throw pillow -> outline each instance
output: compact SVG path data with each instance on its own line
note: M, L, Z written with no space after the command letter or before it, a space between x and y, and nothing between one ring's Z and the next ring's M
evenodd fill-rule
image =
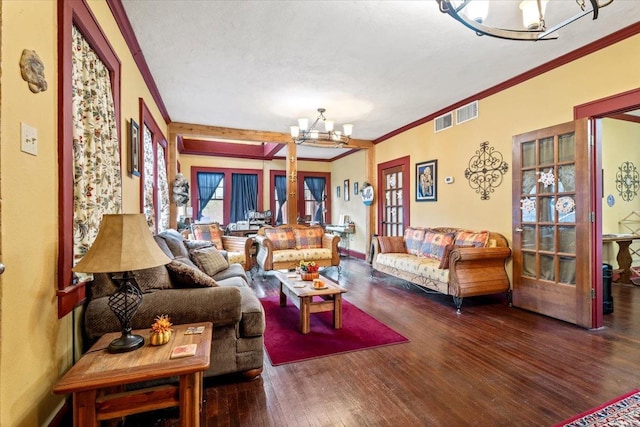
M168 289L172 288L171 281L165 266L161 264L161 266L135 271L133 273L137 283L143 293L149 292L156 290Z
M183 263L193 268L198 268L193 262L190 258L184 257L177 257L173 259L175 260L174 261Z
M405 253L406 251L404 240L398 236L378 236L378 241L380 245L380 249L381 253Z
M422 245L424 238L426 230L423 228L409 227L405 230L404 237L406 248L406 252L410 254L416 255L420 255L420 249Z
M190 252L192 260L200 270L209 276L213 276L219 272L228 268L229 266L228 262L224 255L214 247L208 247L210 248L195 249Z
M322 248L322 239L324 235L324 228L315 226L314 227L296 228L293 229L294 236L295 240L295 249Z
M446 247L438 268L441 269L449 269L449 265L450 255L451 251L455 248L462 248L475 247L473 246L461 246L453 244L448 244Z
M198 269L180 261L174 260L169 264L167 265L167 269L171 278L176 287L190 288L197 287L214 287L218 286L217 282L213 279Z
M280 227L276 228L264 228L265 237L272 241L274 250L291 249L295 249L296 245L295 236L292 227Z
M427 230L420 250L419 256L434 259L441 260L444 254L446 246L454 243L455 233L444 233L431 230Z
M166 230L161 233L158 236L164 239L173 256L187 256L188 258L189 254L185 247L183 243L183 237L178 233L174 231L170 230Z
M459 231L456 236L455 241L455 245L470 245L476 247L485 247L488 241L489 233L488 231L475 232L469 231Z
M188 251L189 250L198 249L215 246L213 242L208 240L184 240L184 244Z
M219 249L223 249L222 235L222 231L217 223L212 223L208 224L192 224L192 231L195 239L200 240L206 240L210 241Z

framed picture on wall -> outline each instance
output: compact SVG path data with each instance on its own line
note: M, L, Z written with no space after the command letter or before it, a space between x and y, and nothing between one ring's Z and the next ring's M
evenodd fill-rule
M341 194L341 187L338 185L336 188L336 197L340 198Z
M357 195L359 192L359 185L357 181L355 183L354 181L353 188L354 188L353 191L354 195Z
M349 188L350 182L347 178L345 181L344 179L344 199L345 201L349 201L350 197L349 196L350 189Z
M437 201L437 159L416 164L416 201Z
M130 119L129 139L130 147L130 151L129 172L134 176L140 176L140 144L139 127L137 123L132 119Z

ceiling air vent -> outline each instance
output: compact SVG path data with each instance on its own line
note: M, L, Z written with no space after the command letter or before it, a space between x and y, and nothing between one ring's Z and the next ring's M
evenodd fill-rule
M456 112L456 125L478 118L478 100L471 103L457 109Z
M434 130L436 133L443 130L450 128L453 126L453 114L454 113L450 112L436 118L434 122Z

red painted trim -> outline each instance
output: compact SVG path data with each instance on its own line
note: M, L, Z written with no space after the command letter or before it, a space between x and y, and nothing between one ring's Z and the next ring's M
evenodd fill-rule
M130 22L122 5L121 0L107 0L108 5L121 32L129 48L131 54L156 104L160 111L162 116L167 124L171 123L171 119L150 71L147 64Z
M626 39L640 33L640 22L633 24L599 40L593 42L512 78L460 101L386 134L374 140L374 144L382 142L404 132L433 120L441 115L474 101L488 97L559 67Z
M72 268L73 264L73 158L72 101L72 85L71 81L72 67L72 26L75 25L110 71L116 122L120 123L121 66L120 61L85 0L79 1L58 0L58 107L59 111L58 118L59 199L58 274L57 273L58 318L63 317L85 298L85 290L84 283L74 284ZM118 137L121 142L121 127L117 126Z
M614 114L638 108L640 108L640 88L603 98L583 104L574 107L574 119L586 118L587 117L602 117L606 115Z
M323 162L327 162L329 163L333 161L335 159L319 159L313 158L297 157L297 160L300 161L304 161ZM286 160L286 158L281 156L280 156L272 158L275 160Z
M283 144L275 143L266 143L265 145L264 143L263 153L263 157L265 160L268 159L272 159L282 148Z
M340 250L345 253L350 257L362 260L364 260L366 259L366 255L363 253L353 250L349 249L345 250L342 248Z
M636 123L640 123L640 117L628 114L621 113L617 114L608 115L607 118L615 119L623 121L631 122Z
M409 167L410 163L410 156L406 156L378 164L377 169L377 194L376 196L380 201L383 194L384 183L382 181L383 171L390 168L402 166L403 170L403 189L407 189L407 191L403 191L403 223L405 227L409 226L410 210L410 195L408 190L410 187L410 171ZM378 212L377 221L377 231L379 235L383 235L383 228L382 224L383 212L383 203L379 202L377 205Z
M224 173L224 195L231 195L231 186L232 174L256 174L258 178L257 211L263 211L263 170L257 169L236 169L226 168L204 167L191 167L191 202L194 209L194 220L197 219L197 207L199 202L198 195L198 191L197 172L203 172ZM230 223L230 197L225 197L223 205L224 216L223 220L224 224Z

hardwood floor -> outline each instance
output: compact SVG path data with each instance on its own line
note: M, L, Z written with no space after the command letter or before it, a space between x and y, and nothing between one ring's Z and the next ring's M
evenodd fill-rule
M243 382L231 377L206 381L203 426L548 426L600 404L637 387L640 383L640 287L613 284L614 313L605 315L606 328L591 331L519 309L507 307L504 296L469 298L464 301L462 314L457 315L451 297L426 292L379 273L372 279L369 274L369 265L360 260L343 259L343 272L338 282L350 290L344 298L409 338L408 343L338 355L292 364L272 367L265 353L264 372L258 380ZM166 410L128 418L125 426L178 426L177 411ZM256 273L253 286L259 297L277 294L277 281ZM326 275L335 279L338 273L331 268Z

